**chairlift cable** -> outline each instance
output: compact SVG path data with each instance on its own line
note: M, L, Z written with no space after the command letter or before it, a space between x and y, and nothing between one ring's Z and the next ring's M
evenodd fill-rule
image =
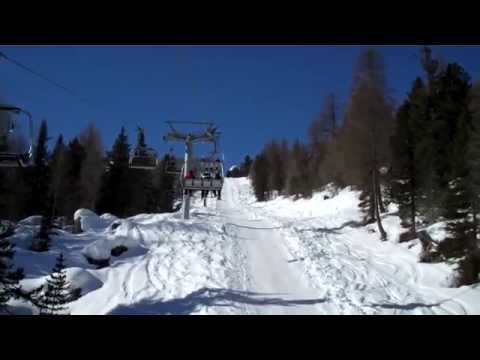
M70 96L75 97L79 100L83 102L88 104L89 102L84 99L71 90L64 86L32 69L15 60L8 56L4 53L0 51L0 59L4 58L4 59L22 69L38 77L56 87L62 90L70 95Z

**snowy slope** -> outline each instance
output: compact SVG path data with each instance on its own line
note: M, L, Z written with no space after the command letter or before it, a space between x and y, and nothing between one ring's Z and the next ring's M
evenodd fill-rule
M198 198L193 202L191 220L183 220L180 212L172 214L142 214L126 219L119 219L107 214L100 216L83 209L76 214L86 232L76 235L61 231L54 237L51 252L35 253L28 250L31 234L38 224L30 219L19 225L12 239L17 245L15 264L24 267L27 277L22 283L27 288L38 286L53 266L57 254L61 251L66 255L69 279L77 286L82 286L84 295L71 305L71 314L464 314L480 314L480 292L470 287L455 289L446 287L453 268L445 264L418 264L417 258L420 247L418 243L400 244L396 242L400 229L398 217L389 214L384 219L390 242L380 242L372 227L359 227L358 194L346 188L337 194L327 192L316 194L312 199L294 201L285 197L263 203L256 202L249 181L244 178L226 178L221 201L210 198L205 209ZM87 262L85 255L97 259L109 258L110 266L100 269ZM116 257L111 255L111 251L121 245L128 247L127 251ZM19 314L31 312L27 304L17 301Z
M331 193L318 193L312 199L294 201L287 198L280 198L264 203L256 203L248 181L244 179L232 179L239 190L238 208L248 209L250 216L269 220L272 227L276 226L290 254L301 266L304 277L310 286L321 291L321 296L330 300L320 305L323 313L331 314L480 314L480 291L472 287L464 287L457 289L447 287L454 269L446 264L428 264L418 263L420 243L400 244L396 242L401 231L398 217L391 215L384 216L384 225L391 241L381 242L377 233L371 233L377 226L359 227L360 214L358 208L358 194L348 189L343 190L333 198L324 200L325 195L331 196Z

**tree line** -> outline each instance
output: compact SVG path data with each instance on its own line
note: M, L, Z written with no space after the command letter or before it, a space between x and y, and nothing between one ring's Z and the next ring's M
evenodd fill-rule
M15 221L33 215L41 215L52 219L61 218L72 224L74 212L80 208L87 208L100 213L109 213L121 217L125 217L145 212L169 212L173 210L174 192L174 178L165 172L165 163L170 159L167 153L155 170L131 169L129 165L130 145L124 127L120 130L111 150L105 153L100 132L92 123L77 136L67 143L61 134L56 140L52 151L47 150L49 141L47 121L43 119L36 142L36 150L33 161L33 166L25 168L0 168L0 218Z
M375 50L369 49L361 54L354 69L353 84L346 106L341 109L333 93L326 98L320 116L311 123L307 141L296 141L291 145L285 140L272 140L254 159L250 176L257 200L264 201L279 195L286 195L307 198L326 185L332 183L338 187L352 186L361 192L360 203L364 216L364 224L376 223L381 239L386 240L387 235L382 225L382 215L391 201L399 205L399 215L405 230L399 240L406 241L417 237L419 228L441 221L446 221L447 237L429 257L430 261L460 259L460 284L466 284L477 281L480 268L478 241L479 224L478 220L480 184L480 84L473 84L467 71L458 63L444 63L434 55L428 46L421 49L421 68L426 76L414 79L407 98L397 107L388 91L383 56Z

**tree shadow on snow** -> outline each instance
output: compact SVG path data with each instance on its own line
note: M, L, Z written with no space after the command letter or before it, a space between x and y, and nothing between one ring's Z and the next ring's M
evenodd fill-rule
M238 308L238 304L243 304L261 306L270 306L274 305L281 306L286 306L311 305L328 301L325 299L309 299L289 300L276 297L268 297L268 295L280 295L278 294L262 294L258 293L225 289L202 288L195 291L183 298L179 298L166 301L150 300L144 300L135 304L125 305L119 305L106 315L188 315L202 307L216 306Z
M348 221L343 224L337 227L327 228L323 227L319 228L313 228L299 229L296 231L301 232L319 232L326 233L339 234L339 231L347 227L351 227L356 228L364 226L365 225L361 222L357 221Z
M437 303L432 303L428 304L424 303L418 303L396 304L391 303L377 304L369 304L369 306L374 307L387 309L408 310L413 310L417 308L431 308L439 306L443 303L441 302Z

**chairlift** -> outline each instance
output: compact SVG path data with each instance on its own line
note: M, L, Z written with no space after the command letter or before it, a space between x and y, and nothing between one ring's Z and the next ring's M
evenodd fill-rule
M144 142L144 134L142 128L138 127L138 137L139 141L136 147L131 154L129 160L129 168L134 169L153 170L157 168L159 162L155 150L146 146Z
M173 149L170 149L170 152L166 158L166 159L163 165L164 165L164 169L165 173L173 175L180 175L182 172L183 167L184 163L184 159L180 158L174 156L173 151Z
M221 191L223 184L223 165L220 159L195 159L193 155L193 145L197 143L213 143L214 147L214 152L217 152L217 145L220 134L215 126L211 123L173 122L167 122L171 130L164 137L164 141L170 141L181 142L185 144L185 156L179 182L183 193L183 215L184 219L189 219L190 205L190 199L193 191L202 191L204 202L204 206L206 206L206 197L203 192L214 191L219 201L221 198ZM183 124L208 126L206 130L191 132L180 132L174 124ZM206 171L210 173L210 177L204 177L200 175Z
M136 169L153 170L157 168L158 164L157 153L152 149L145 149L141 150L139 149L135 149L129 160L129 168Z
M213 191L218 192L217 196L220 200L220 192L223 186L224 173L223 168L223 162L218 158L208 156L210 157L205 157L198 160L194 161L195 167L195 178L188 178L182 177L182 186L184 190L201 191Z
M33 165L33 124L31 114L23 109L13 106L0 104L0 167L27 167ZM12 145L16 135L18 126L17 127L18 116L22 114L28 117L29 132L28 137L28 143L20 149L20 144Z

